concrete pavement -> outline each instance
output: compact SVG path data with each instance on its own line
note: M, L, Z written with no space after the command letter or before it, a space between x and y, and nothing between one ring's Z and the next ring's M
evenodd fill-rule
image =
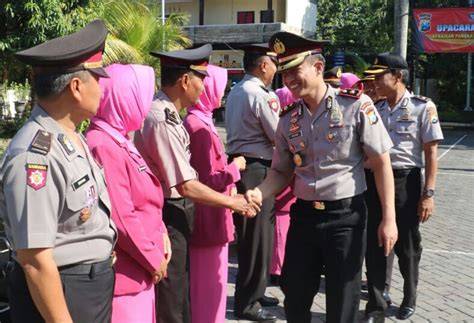
M432 218L422 226L423 247L424 249L420 266L420 278L416 313L407 322L474 322L474 130L444 130L445 139L440 145L438 154L439 168L435 200L435 211ZM397 262L395 261L391 294L393 303L386 313L388 322L396 322L396 316L402 297L402 281ZM228 301L227 306L227 322L247 322L242 320L237 320L233 314L233 297L237 267L235 257L231 257L229 267ZM320 291L314 300L312 308L313 318L312 322L325 322L325 308L324 281L322 280ZM272 286L267 289L267 294L281 299L280 306L269 309L279 318L278 322L284 322L283 295L278 287ZM363 292L360 307L360 318L362 318L367 296ZM225 133L221 127L221 135Z

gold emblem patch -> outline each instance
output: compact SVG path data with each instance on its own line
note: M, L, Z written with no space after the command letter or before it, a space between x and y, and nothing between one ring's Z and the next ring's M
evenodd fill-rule
M284 53L286 50L285 45L277 38L274 43L273 48L274 52L279 55Z

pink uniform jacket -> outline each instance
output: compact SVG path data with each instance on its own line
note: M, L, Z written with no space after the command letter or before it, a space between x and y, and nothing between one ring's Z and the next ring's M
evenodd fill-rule
M236 181L240 180L240 171L235 163L227 164L227 158L221 141L217 134L212 131L209 126L193 114L188 114L185 119L184 124L190 136L191 165L198 172L200 181L215 190L229 195L231 189ZM222 244L233 240L233 222L231 212L229 209L204 205L199 203L195 203L195 214L194 227L191 239L192 244L205 246L210 245Z
M119 236L115 250L117 254L116 271L116 281L114 295L120 295L143 291L151 282L151 275L160 265L164 257L163 234L167 232L166 228L162 220L163 194L159 181L150 171L141 157L130 152L126 146L118 144L112 137L105 133L92 127L87 136L91 152L100 165L108 165L104 168L109 193L112 203L112 217L117 227Z

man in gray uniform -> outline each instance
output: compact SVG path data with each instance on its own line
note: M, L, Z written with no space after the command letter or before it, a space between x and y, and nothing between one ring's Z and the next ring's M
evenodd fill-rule
M180 110L196 103L204 88L202 80L207 76L207 65L212 45L205 45L195 49L166 52L152 52L151 54L160 58L162 90L158 92L149 113L145 119L143 129L135 134L135 144L151 169L161 182L163 188L165 200L163 211L163 219L167 227L171 242L172 256L168 268L168 278L161 281L156 287L157 322L185 323L190 321L189 287L188 244L193 225L193 201L219 207L225 207L249 216L256 216L254 212L242 196L230 197L215 191L198 181L197 172L190 166L189 136L179 115Z
M244 49L244 66L246 73L242 81L235 85L227 97L226 108L227 153L230 157L244 156L247 163L246 169L241 172L241 179L237 184L237 189L241 193L260 184L264 179L270 166L274 149L275 133L279 117L280 104L277 95L269 88L277 69L275 60L276 54L269 51L268 44L250 46ZM271 320L276 318L261 307L278 305L278 300L264 296L268 277L271 258L274 232L274 197L263 200L261 211L255 218L249 219L239 217L234 220L238 237L238 271L236 280L234 310L237 317L255 321Z
M270 46L277 53L284 82L294 96L301 99L281 114L276 134L276 147L270 171L265 181L246 195L248 199L258 201L274 194L286 186L294 173L295 179L294 195L298 198L290 211L291 222L287 238L286 252L280 284L285 295L285 313L289 323L311 323L311 308L313 300L319 289L321 271L325 266L327 322L356 322L359 307L362 263L365 252L365 235L366 207L363 196L366 187L363 166L365 155L373 164L379 193L383 208L383 220L379 228L379 243L383 244L386 255L391 250L397 238L394 209L394 191L388 151L392 144L370 99L356 90L336 90L323 82L325 60L321 53L322 42L308 39L286 32L278 32L271 37Z
M433 200L437 169L437 144L443 137L435 105L430 99L413 95L405 88L408 81L408 65L400 55L378 55L375 64L366 72L375 75L376 93L387 98L377 101L376 107L387 130L394 144L390 151L391 163L395 180L395 202L397 226L400 234L394 249L399 259L399 265L404 281L404 297L399 309L398 318L403 320L409 318L415 311L417 286L419 273L418 269L422 251L419 224L428 220L433 212ZM377 244L377 227L380 222L380 203L376 195L372 194L367 201L370 210L367 232L367 267L369 298L366 309L370 322L384 322L384 309L388 306L383 299L384 284L386 277L386 263L383 251ZM421 168L423 167L423 154L426 163L424 185L422 190ZM367 171L368 182L373 182L373 175Z
M110 322L111 308L114 283L111 254L117 232L110 219L110 203L102 172L91 156L83 137L74 130L83 119L94 117L100 97L99 77L108 77L102 67L102 57L107 31L102 21L96 20L77 33L52 40L16 54L18 59L33 66L35 89L39 104L33 108L31 116L12 140L2 161L0 175L0 209L6 225L6 234L15 252L14 270L8 274L11 314L13 322Z

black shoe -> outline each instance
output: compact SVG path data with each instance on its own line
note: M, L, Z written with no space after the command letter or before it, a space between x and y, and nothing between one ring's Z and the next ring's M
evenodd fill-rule
M414 308L403 306L405 307L400 307L397 317L397 319L401 320L405 320L412 316L414 314L415 310Z
M279 286L279 281L280 275L270 274L269 281L270 285L275 286Z
M279 304L279 300L278 299L273 297L263 296L263 297L258 300L258 301L262 307L271 307L276 306Z
M255 313L243 313L239 314L235 313L235 314L238 318L247 320L251 321L268 322L275 322L277 318L276 316L271 314L267 311L266 310L261 308Z
M390 293L385 289L384 288L383 294L383 298L385 301L388 307L392 304L391 297L390 298Z
M384 323L385 321L385 316L383 311L374 311L366 316L365 320L362 322L367 323Z

